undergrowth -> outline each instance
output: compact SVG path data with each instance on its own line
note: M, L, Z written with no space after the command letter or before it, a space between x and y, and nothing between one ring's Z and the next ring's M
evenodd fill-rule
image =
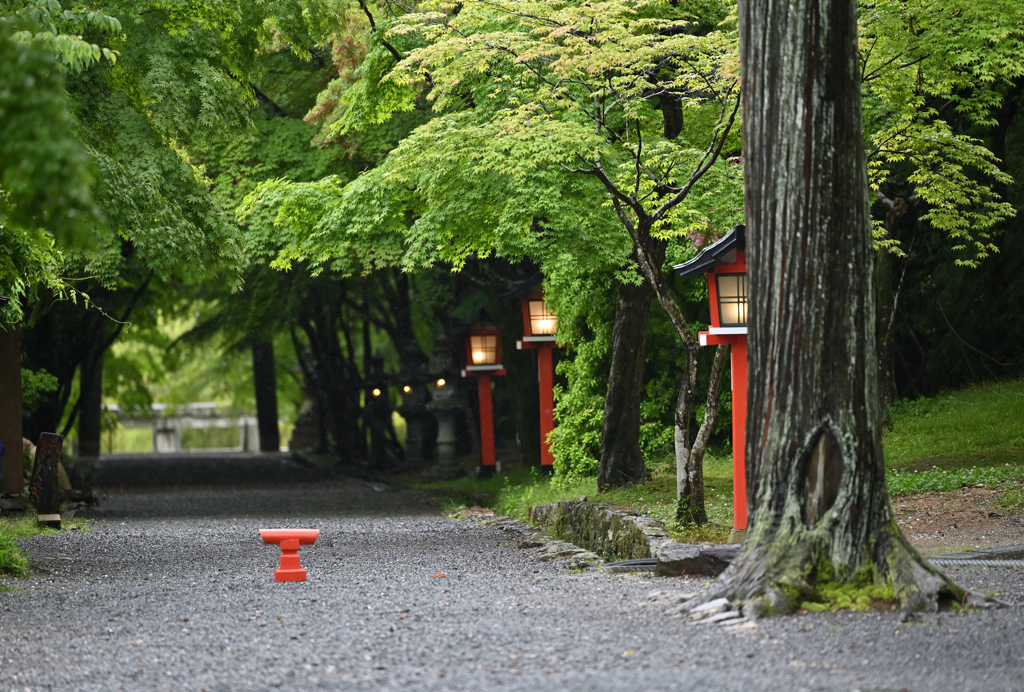
M883 436L889 493L891 498L926 492L944 492L966 487L998 487L1004 491L999 503L1009 513L1024 511L1024 379L979 385L934 398L898 402L891 407L893 426ZM676 522L675 461L668 456L649 466L650 478L640 485L598 494L595 478L542 477L536 469L517 468L508 474L481 481L469 477L452 482L426 485L442 492L452 507L482 505L516 518L525 519L530 506L585 497L592 501L604 502L661 520L675 539L688 542L725 542L732 527L732 465L730 449L710 449L705 459L705 494L709 524L703 527L683 526ZM818 604L831 609L835 603Z
M29 562L14 539L43 534L50 535L56 535L56 530L37 526L37 513L32 509L28 509L20 516L8 518L0 518L0 573L18 577L27 576L29 572Z

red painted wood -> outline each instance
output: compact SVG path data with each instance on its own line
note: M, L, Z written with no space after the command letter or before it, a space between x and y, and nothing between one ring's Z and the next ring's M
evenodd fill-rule
M491 377L487 374L477 374L480 423L481 465L485 467L492 467L496 466L493 414L493 406L491 382Z
M554 430L553 404L553 360L552 355L554 344L546 344L538 349L538 371L540 398L540 424L541 446L541 466L553 466L553 455L550 449L550 445L547 441L548 434Z
M731 345L732 422L734 506L734 529L739 530L745 529L748 521L745 464L745 430L747 410L748 367L746 335L726 335L701 332L708 346L727 344Z
M747 388L748 374L746 337L745 336L733 343L731 350L732 381L732 426L734 502L734 529L743 531L747 526L747 500L745 466L745 429L747 413Z
M307 577L306 570L301 567L298 552L300 545L314 545L320 530L312 529L260 529L260 535L265 544L278 544L282 551L279 562L279 568L274 570L275 582L283 582L306 581Z

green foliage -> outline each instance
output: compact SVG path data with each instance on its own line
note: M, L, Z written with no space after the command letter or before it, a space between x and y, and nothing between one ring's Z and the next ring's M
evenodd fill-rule
M861 586L851 583L821 583L815 586L822 599L822 602L808 601L801 603L800 608L814 612L833 611L839 610L870 611L876 603L881 604L887 609L898 603L898 598L891 586L878 586L871 584Z
M45 370L33 370L26 368L21 368L21 375L22 401L24 406L31 409L38 403L45 394L56 390L59 384L57 378Z
M1004 86L1024 76L1024 25L1016 0L998 0L983 3L886 0L860 3L862 80L864 87L865 132L869 140L869 177L873 189L907 197L917 195L928 206L923 218L949 238L962 266L975 266L997 249L993 239L1000 226L1016 212L998 192L1011 181L999 162L978 137L954 133L962 121L981 130L995 124L994 112L1002 106Z

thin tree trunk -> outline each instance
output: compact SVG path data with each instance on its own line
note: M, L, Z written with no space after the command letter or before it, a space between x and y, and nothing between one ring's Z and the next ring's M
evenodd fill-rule
M679 421L676 422L677 464L683 451L684 465L677 468L677 519L682 523L700 526L707 524L704 489L703 462L708 442L714 427L720 403L720 385L725 363L729 355L730 349L729 345L719 345L716 350L709 381L704 418L696 436L692 449L685 447L679 448L681 438L685 439L681 433Z
M278 409L276 376L274 352L272 343L257 336L252 341L252 353L257 419L261 452L277 452L280 448L280 436L278 424Z
M891 426L890 407L898 397L895 375L895 350L893 329L895 322L895 313L912 244L904 250L909 254L897 269L896 257L884 247L877 252L876 266L877 296L877 325L880 392L882 408L882 419L885 426ZM890 208L886 216L885 225L888 238L901 241L906 235L905 230L909 230L917 221L914 201L897 196L894 200L883 199Z
M104 353L97 345L90 357L85 359L80 370L80 396L81 404L78 421L78 457L95 458L100 457L102 430L102 394L103 360Z
M640 419L639 408L642 396L645 352L646 331L653 291L648 281L639 285L619 284L612 347L612 359L603 414L601 452L598 471L598 487L602 491L642 481L647 473L639 442Z
M742 603L748 615L791 611L804 601L821 599L817 586L829 582L864 583L891 588L906 609L935 608L940 598L963 598L964 592L917 553L897 527L887 495L881 440L873 262L861 117L855 1L851 0L741 0L739 8L743 89L747 242L750 286L749 383L747 430L747 473L750 523L739 553L716 585L698 600L723 596Z
M23 490L23 428L22 413L23 407L21 381L21 330L19 326L0 324L0 441L4 446L3 465L0 469L0 493L20 494Z

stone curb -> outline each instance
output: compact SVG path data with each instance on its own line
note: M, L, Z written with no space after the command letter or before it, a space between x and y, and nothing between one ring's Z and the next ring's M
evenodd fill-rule
M582 498L574 501L564 501L534 506L528 512L530 522L558 538L590 550L602 556L606 560L625 560L657 557L665 546L676 542L668 537L666 527L658 520L600 503L591 503Z
M590 503L583 498L575 501L564 501L535 506L528 511L530 521L559 538L598 554L606 560L640 561L649 558L651 565L638 565L632 570L627 564L626 571L653 571L656 576L671 576L694 575L716 576L724 571L739 549L739 545L695 544L679 543L669 538L665 525L655 519L600 503Z

